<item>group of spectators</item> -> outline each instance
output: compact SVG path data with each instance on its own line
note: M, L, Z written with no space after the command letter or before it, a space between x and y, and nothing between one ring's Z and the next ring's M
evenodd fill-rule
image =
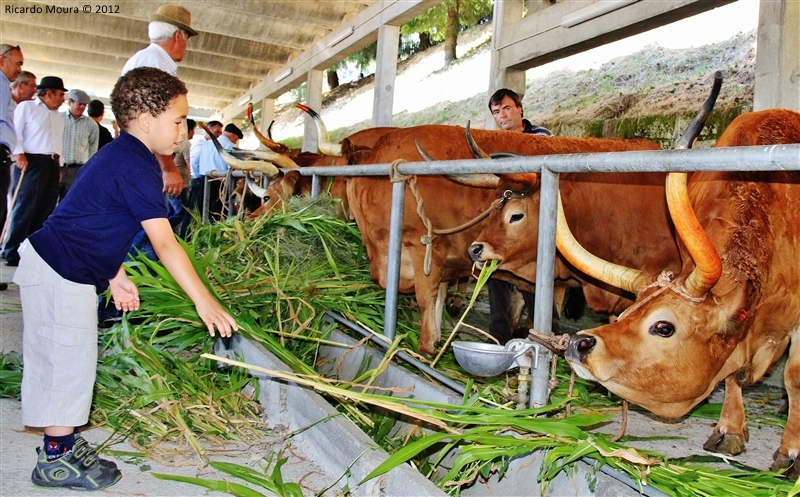
M106 105L100 100L92 100L87 93L79 89L66 89L61 78L47 75L37 83L36 75L22 70L23 54L19 46L1 45L0 66L0 99L2 114L0 118L0 195L7 201L0 201L0 224L4 228L0 239L5 266L19 265L18 247L29 235L38 230L68 192L82 166L102 147L117 137L120 131L113 120L114 136L102 123ZM195 121L186 119L187 138L173 156L157 156L162 172L169 219L175 233L185 238L192 219L186 207L198 210L202 207L205 172L216 169L224 171L228 168L206 136L193 141ZM174 76L177 72L177 63L183 59L189 38L198 34L186 21L191 19L188 11L181 7L165 5L152 15L148 30L151 44L131 57L121 70L123 75L137 67L156 67ZM224 127L219 121L210 121L209 127L225 148L231 150L243 135L239 128L231 123ZM211 182L210 213L219 218L223 209L219 196L219 182ZM133 247L155 258L152 248L142 232L135 238ZM69 110L57 112L66 99Z
M80 167L102 146L113 140L110 131L100 123L104 115L104 104L99 100L92 100L83 90L75 89L67 91L60 77L46 76L37 83L37 77L31 72L22 70L23 56L19 46L0 45L0 107L2 111L0 141L0 194L5 198L12 191L12 211L8 212L8 202L0 200L0 221L3 227L3 257L7 266L17 266L19 262L18 247L29 235L39 229L71 186ZM59 113L58 108L67 100L69 110Z
M191 13L181 6L163 5L149 19L149 46L130 57L110 96L110 104L120 127L115 138L101 124L104 105L77 88L68 90L58 76L46 76L37 83L35 75L23 71L24 58L21 46L0 45L0 184L2 217L10 204L9 223L3 223L5 265L18 266L13 281L19 286L23 313L23 342L25 365L22 381L22 421L25 426L43 427L44 439L30 480L37 486L81 490L98 490L115 484L122 476L114 461L102 460L77 431L88 421L96 372L98 325L98 295L109 289L113 309L122 313L139 309L139 291L126 272L123 261L138 245L149 245L193 303L209 334L227 337L238 328L235 321L208 292L174 235L183 228L192 170L201 175L208 168L227 169L223 162L203 167L206 147L198 147L198 166L193 167L189 141L195 123L187 118L189 108L186 85L176 77L177 63L183 59L189 37L199 34L191 28ZM231 147L243 134L234 126L218 126L224 146ZM69 110L57 112L66 99Z

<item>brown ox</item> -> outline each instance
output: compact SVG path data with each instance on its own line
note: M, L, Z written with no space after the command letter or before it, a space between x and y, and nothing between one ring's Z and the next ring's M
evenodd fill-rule
M667 267L676 270L680 267L680 259L664 196L665 173L585 173L560 175L559 187L568 224L580 243L605 259L627 266L655 270ZM490 214L485 228L469 247L470 258L480 263L495 259L499 261L497 269L506 271L531 282L535 282L538 247L539 198L538 175L534 174L503 175L496 181L498 197L509 191L501 209ZM617 314L632 304L629 295L576 271L558 256L556 266L557 288L576 278L581 282L588 306L596 312ZM618 140L585 139L592 145L588 151L601 152L620 150ZM659 150L655 143L638 140L630 148ZM565 138L552 137L555 143Z
M356 162L360 156L366 156L378 140L384 135L395 128L387 127L377 127L359 131L342 140L339 144L342 150L340 157L307 152L298 154L293 158L300 167L325 166L338 166L351 164ZM259 209L253 212L252 217L265 214L282 205L284 200L293 195L311 194L312 178L308 176L302 176L296 171L288 171L281 178L270 185L267 191L269 198ZM329 194L333 198L342 200L345 214L348 210L346 195L346 177L338 176L330 178Z
M447 284L471 275L472 262L466 250L485 225L485 221L456 234L433 237L430 275L424 273L426 249L419 239L428 232L417 213L417 202L411 193L407 191L405 203L400 278L400 292L415 293L421 316L419 347L421 353L431 355L435 352L435 344L440 339L442 307ZM388 253L391 184L385 177L354 177L348 181L348 198L351 211L359 227L369 256L372 280L385 288ZM421 161L415 141L432 156L439 160L473 158L465 139L465 129L461 127L430 125L396 130L384 136L361 163L388 163L398 159ZM478 188L459 185L439 176L418 176L416 186L424 203L424 211L435 229L453 228L473 219L487 209L498 195L494 188ZM636 150L657 148L652 142L636 141L545 137L506 131L474 130L473 135L487 153L512 152L528 155L559 154L579 152Z
M757 382L792 342L784 377L789 397L789 416L772 470L793 466L789 474L796 479L800 474L796 461L800 448L800 271L797 260L800 253L800 171L782 172L705 172L692 174L687 187L685 174L671 175L667 190L671 214L681 241L682 269L678 275L663 273L657 284L644 286L640 274L630 279L628 289L638 293L637 303L627 310L616 323L580 332L572 338L566 356L579 376L600 382L611 391L662 416L678 418L707 397L721 380L725 379L725 398L720 419L704 449L734 455L743 451L748 435L741 387ZM716 147L800 143L800 113L779 109L745 114L735 119L718 140Z
M366 157L379 139L394 128L386 127L369 128L355 133L335 144L330 142L328 131L316 112L304 105L297 104L298 108L309 114L314 119L318 132L320 153L304 152L289 149L265 136L261 133L250 115L254 131L260 142L272 150L289 155L301 167L324 166L338 166L358 163L361 158ZM249 216L252 218L263 215L283 205L284 200L293 195L310 194L312 187L312 177L302 176L296 171L289 171L268 187L266 195L270 198ZM330 179L329 192L332 198L342 199L345 218L348 210L346 195L346 177L337 176Z

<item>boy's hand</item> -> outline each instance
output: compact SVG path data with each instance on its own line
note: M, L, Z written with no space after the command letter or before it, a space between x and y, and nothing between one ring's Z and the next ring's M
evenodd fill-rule
M234 331L238 331L238 326L234 318L224 310L220 304L215 299L211 298L207 301L197 304L196 308L200 317L207 328L210 336L216 337L215 328L221 337L230 337Z
M139 310L140 304L138 289L134 283L129 279L123 270L119 272L114 278L109 280L109 286L116 309L125 312Z

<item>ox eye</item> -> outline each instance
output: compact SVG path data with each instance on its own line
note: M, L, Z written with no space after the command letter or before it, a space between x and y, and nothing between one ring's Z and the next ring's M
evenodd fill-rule
M658 336L665 338L672 336L675 332L675 328L673 324L669 322L665 321L658 321L650 327L649 332L651 335Z
M515 223L520 221L525 217L523 216L525 215L517 213L519 214L513 214L510 218L510 223Z

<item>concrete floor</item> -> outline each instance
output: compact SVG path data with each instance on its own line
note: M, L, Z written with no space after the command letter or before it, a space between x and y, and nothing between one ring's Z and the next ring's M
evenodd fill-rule
M20 420L20 402L13 399L0 399L0 496L5 497L77 495L74 491L64 491L35 487L30 480L32 470L36 462L35 447L42 445L42 432L24 427ZM116 457L103 454L104 458L115 461L121 469L123 476L119 482L104 491L113 495L143 497L218 495L229 495L190 484L156 479L151 473L162 473L207 479L225 479L239 483L244 481L231 478L211 468L192 465L179 467L160 464L150 459L138 457ZM305 495L313 495L326 487L339 476L328 476L313 463L313 458L304 454L297 447L284 451L284 456L289 456L289 460L282 468L282 474L285 482L302 482ZM13 351L22 351L22 319L18 287L11 283L8 290L0 292L0 351L7 353ZM280 441L248 448L246 457L214 457L214 459L257 468L261 459L284 448L284 443ZM83 430L83 436L94 445L102 444L108 437L110 433L102 429ZM10 282L13 276L14 269L0 264L0 282ZM114 451L139 452L124 441L109 447ZM260 487L251 487L265 495L274 495ZM225 449L244 449L234 443Z

